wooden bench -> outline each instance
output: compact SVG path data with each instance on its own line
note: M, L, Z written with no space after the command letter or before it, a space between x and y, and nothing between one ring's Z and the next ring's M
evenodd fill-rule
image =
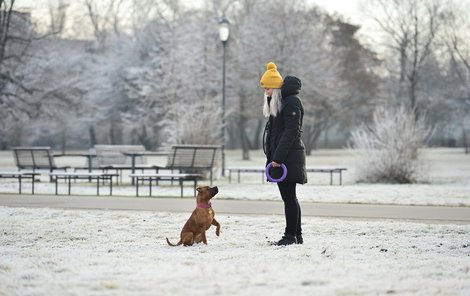
M99 197L100 181L104 183L109 180L109 185L110 195L112 195L112 187L113 183L112 179L113 177L118 178L118 174L107 173L101 172L54 172L48 174L52 177L55 177L55 194L58 195L58 180L61 179L68 181L68 195L72 194L71 193L71 180L84 179L92 180L96 178L97 184L97 194Z
M306 170L307 173L329 173L330 175L330 185L333 185L333 174L338 174L339 176L339 185L342 185L342 172L347 170L347 168L323 168L307 167ZM242 172L253 173L261 173L262 182L264 182L266 177L265 174L265 170L264 168L260 168L236 167L230 167L228 168L227 168L229 172L229 183L231 183L231 176L232 172L236 172L238 176L238 183L240 183L240 175Z
M63 170L65 171L70 167L66 166L60 167L56 165L53 156L51 147L16 147L12 148L14 155L15 164L19 170L30 170L34 173L38 170L45 170L49 172L52 172L56 170Z
M208 172L210 176L210 185L212 185L213 177L213 168L214 170L217 151L222 147L217 145L173 145L168 153L166 165L162 167L157 167L157 172L160 170L169 170L173 171L176 170L180 173L199 174L206 172Z
M40 174L39 173L25 172L16 172L4 171L0 171L0 178L4 178L17 179L19 182L19 194L23 193L22 192L22 180L25 179L31 179L32 181L32 194L34 194L35 177Z
M195 190L197 185L197 180L204 178L203 172L208 172L210 176L210 183L212 186L213 176L213 170L215 166L215 161L218 149L221 147L217 145L173 145L168 153L166 165L161 167L157 167L157 173L130 174L131 178L135 179L136 191L137 197L139 193L138 189L139 181L149 181L150 193L151 195L151 184L154 180L157 186L159 181L168 180L172 182L176 180L178 181L181 188L181 198L183 195L183 181L193 181ZM170 172L160 172L161 170Z
M156 185L160 180L178 180L180 187L181 197L183 197L183 181L192 181L194 184L194 196L196 196L196 192L197 184L198 179L202 178L202 174L195 174L173 173L167 173L169 174L162 173L150 174L140 173L138 174L131 174L130 176L135 179L136 192L136 196L139 196L139 181L149 181L149 196L152 196L152 181L155 181Z

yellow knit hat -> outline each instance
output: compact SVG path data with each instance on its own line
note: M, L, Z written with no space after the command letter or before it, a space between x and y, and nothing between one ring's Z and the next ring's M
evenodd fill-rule
M283 79L279 72L277 71L277 67L273 62L269 62L267 65L267 69L265 73L263 75L260 81L260 86L263 88L269 88L278 89L282 87L283 83Z

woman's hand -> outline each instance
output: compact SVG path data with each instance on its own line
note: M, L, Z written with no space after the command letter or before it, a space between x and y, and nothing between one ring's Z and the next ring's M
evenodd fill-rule
M276 162L272 161L271 165L272 163L272 167L280 167L281 165Z

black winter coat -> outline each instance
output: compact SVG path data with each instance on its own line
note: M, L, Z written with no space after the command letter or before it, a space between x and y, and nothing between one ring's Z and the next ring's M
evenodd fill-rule
M298 95L301 88L301 82L299 78L292 76L286 76L281 91L282 96L281 105L281 112L275 117L271 115L266 125L264 138L263 140L264 148L267 159L266 165L273 161L285 164L288 172L286 179L282 182L293 182L303 184L307 183L305 146L301 138L304 110L301 100ZM281 170L272 169L271 174L274 178L279 178Z

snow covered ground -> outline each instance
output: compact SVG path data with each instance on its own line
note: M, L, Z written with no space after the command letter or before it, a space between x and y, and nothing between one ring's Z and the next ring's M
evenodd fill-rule
M387 295L470 295L470 225L454 225L426 224L390 221L356 221L307 217L303 221L305 244L285 247L268 246L268 240L279 240L284 220L278 216L255 216L217 215L222 227L221 237L216 237L214 228L208 229L208 246L201 244L191 247L169 247L165 241L165 236L176 243L180 231L189 214L139 211L121 211L0 208L0 295Z
M282 216L216 215L222 226L221 237L216 237L213 227L208 231L208 246L200 244L193 247L169 247L165 241L165 236L176 242L182 226L190 214L161 212L41 209L0 207L0 295L387 295L470 295L470 225L455 225L429 224L393 221L365 221L307 217L303 218L304 244L285 247L271 247L267 241L280 239L285 222ZM309 176L310 183L299 187L300 202L323 202L453 205L470 206L470 158L459 150L447 149L431 149L426 151L427 174L419 185L383 185L355 184L353 159L344 151L320 151L308 159L308 166L347 166L343 186L329 186L329 176L316 174ZM276 186L271 184L261 184L261 175L246 174L239 185L220 178L213 183L221 189L218 198L243 199L279 199ZM253 153L251 161L239 161L239 152L229 151L227 159L228 166L259 166L265 162L261 153ZM72 193L95 195L95 184L72 183ZM162 196L179 196L179 187L162 186L154 190L154 194ZM0 180L0 192L17 192L17 183L10 180ZM10 152L0 152L0 167L14 169ZM54 186L45 180L36 187L39 194L53 194ZM136 193L129 184L114 189L117 195L132 196ZM192 193L189 185L184 193L189 197ZM60 192L66 192L65 184L61 184Z

